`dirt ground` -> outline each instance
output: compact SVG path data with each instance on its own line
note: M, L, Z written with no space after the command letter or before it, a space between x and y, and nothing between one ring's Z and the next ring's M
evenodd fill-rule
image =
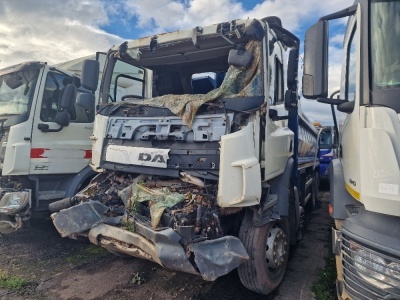
M134 258L114 256L103 249L84 241L78 241L60 237L49 218L38 220L32 220L32 228L16 231L4 225L0 225L0 272L23 277L28 283L25 287L17 291L0 289L0 299L59 299L63 300L92 299L226 299L261 299L265 300L314 299L310 287L317 278L318 269L323 267L324 262L323 257L328 254L327 243L329 237L330 219L326 212L326 203L324 201L321 207L307 217L303 239L295 249L293 249L284 281L279 288L270 295L263 296L249 291L242 286L235 270L213 282L202 281L201 277L166 270L154 263ZM327 193L321 193L323 199Z

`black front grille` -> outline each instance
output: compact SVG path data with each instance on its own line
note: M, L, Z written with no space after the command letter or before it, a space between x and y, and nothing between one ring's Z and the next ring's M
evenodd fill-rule
M400 279L385 271L387 270L393 270L397 275L400 269L388 265L391 263L400 264L400 259L384 254L377 249L373 249L365 246L361 243L350 239L343 234L341 244L343 264L344 286L345 290L353 300L378 299L400 299Z

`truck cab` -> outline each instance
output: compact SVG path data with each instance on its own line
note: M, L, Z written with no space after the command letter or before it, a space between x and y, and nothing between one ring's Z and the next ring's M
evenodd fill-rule
M337 227L333 230L333 250L337 257L338 278L337 282L338 296L342 299L400 299L400 196L399 192L400 174L400 101L400 62L398 58L399 32L396 27L399 23L400 1L360 1L355 2L352 6L327 16L321 17L317 23L308 29L306 34L303 85L303 93L304 97L335 106L338 112L345 115L344 121L338 124L333 109L335 126L339 131L338 158L333 160L330 167L331 213ZM329 20L348 17L347 27L344 36L344 52L341 77L340 95L338 99L328 98L328 60Z
M1 138L0 147L0 166L1 172L0 183L1 189L0 212L0 220L8 223L15 227L20 227L29 220L32 210L38 212L48 210L48 204L57 199L65 198L69 193L75 193L79 185L89 178L90 174L94 174L89 168L84 171L91 157L91 143L89 138L93 131L94 111L86 109L74 103L77 88L79 93L93 93L81 86L79 77L71 72L39 62L26 62L0 70L0 116L1 120L0 133ZM80 180L74 181L75 174L80 174Z

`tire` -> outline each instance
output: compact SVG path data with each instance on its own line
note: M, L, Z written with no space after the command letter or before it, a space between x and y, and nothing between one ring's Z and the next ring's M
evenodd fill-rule
M285 273L286 268L289 255L289 224L287 218L285 217L278 221L273 221L258 227L253 225L251 214L247 213L244 218L240 229L239 236L250 257L247 262L238 267L238 271L241 282L247 288L255 292L266 295L272 292L281 282ZM275 246L276 251L273 250ZM274 240L276 243L274 246Z

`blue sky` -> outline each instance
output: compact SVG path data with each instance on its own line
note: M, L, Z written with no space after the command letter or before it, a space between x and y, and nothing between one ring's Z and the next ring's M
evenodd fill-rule
M47 0L1 0L0 5L0 68L30 60L47 61L50 65L93 54L97 51L106 51L113 45L131 39L174 30L191 28L241 18L260 18L274 15L281 18L284 27L292 31L303 41L305 30L322 16L344 8L352 4L347 0L324 1L316 0L217 0L65 0L61 1ZM333 41L330 62L331 75L329 85L332 91L339 87L341 58L340 49L343 38L340 33L344 26L342 22L331 31ZM302 106L311 120L323 119L323 123L330 122L329 109L326 104L321 106L313 101L303 100Z

